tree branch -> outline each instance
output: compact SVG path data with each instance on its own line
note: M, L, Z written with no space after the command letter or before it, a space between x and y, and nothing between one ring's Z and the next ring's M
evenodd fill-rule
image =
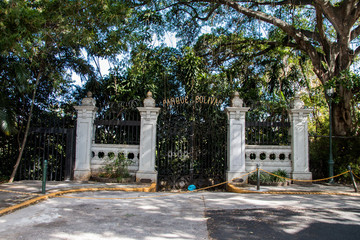
M360 45L354 52L354 54L353 59L360 54Z
M337 33L342 33L344 29L343 23L342 21L338 21L339 19L339 17L337 16L341 15L341 7L335 7L327 0L314 0L315 5L313 6L318 6L319 8L325 16L331 23L335 29ZM343 0L346 1L348 0Z
M323 51L325 52L327 59L328 63L329 62L329 58L328 60L329 54L326 54L330 52L330 44L328 41L324 32L323 21L323 16L320 8L318 5L315 7L316 11L316 26L318 30L319 34L318 35L320 39L320 41L319 41L323 47Z
M360 25L354 29L351 33L350 40L351 41L358 37L360 34Z
M254 3L254 5L260 5L265 6L263 5L277 6L290 5L299 6L312 5L313 1L309 0L288 0L273 2L275 1L263 1L265 2L254 0L243 0L239 1L235 1L238 3Z
M321 63L321 56L311 44L308 38L302 31L295 28L281 19L274 17L262 12L256 11L243 7L236 3L232 1L226 0L204 0L207 2L217 2L232 8L238 12L250 17L269 23L279 28L285 32L289 36L293 38L297 43L299 48L307 53L312 60L313 64L316 65L316 69L321 69L325 71Z
M183 4L191 8L193 11L195 15L195 18L199 19L203 21L207 21L211 16L218 7L219 9L220 4L218 2L209 12L206 17L200 17L198 13L194 7L188 4Z

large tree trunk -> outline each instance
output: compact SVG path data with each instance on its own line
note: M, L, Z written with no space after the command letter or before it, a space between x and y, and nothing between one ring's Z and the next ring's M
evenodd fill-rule
M345 136L350 134L352 130L351 105L352 93L351 89L346 88L342 86L340 86L337 90L337 94L339 102L333 102L332 107L332 113L333 119L332 117L333 131L334 135L339 136Z

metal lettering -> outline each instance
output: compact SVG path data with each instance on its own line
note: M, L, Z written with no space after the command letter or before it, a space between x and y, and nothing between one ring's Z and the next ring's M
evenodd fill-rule
M200 101L200 97L198 96L196 96L195 99L195 103L198 103Z
M183 104L187 104L192 103L188 96L181 96L183 97L168 98L163 100L163 106L168 106L178 104L176 105ZM212 105L221 105L223 102L224 101L215 97L199 96L195 96L195 103L200 103ZM128 104L132 106L135 105L136 105L136 100L133 102L129 102ZM117 104L123 106L124 105L123 101Z
M200 96L200 103L204 103L204 96Z
M185 103L185 99L186 98L182 97L180 99L181 104L184 104Z

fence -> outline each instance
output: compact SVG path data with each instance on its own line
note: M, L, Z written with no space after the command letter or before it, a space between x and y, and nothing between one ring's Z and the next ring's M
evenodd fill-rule
M299 97L295 96L292 107L288 112L290 121L283 121L279 123L260 123L246 122L246 114L250 108L243 106L243 102L236 92L231 101L231 107L226 107L225 111L227 115L227 162L226 179L230 180L241 176L254 169L256 164L260 164L261 167L271 171L275 168L281 168L289 171L293 179L312 179L309 169L307 116L311 113L312 109L305 109L303 104ZM161 109L155 106L155 102L150 91L144 101L144 107L138 107L140 123L135 123L132 118L120 111L111 112L108 108L100 112L118 118L114 120L104 118L95 120L96 111L95 102L90 95L82 100L82 106L74 107L78 111L77 134L77 143L75 177L79 180L87 180L93 171L97 169L109 155L115 155L122 151L128 156L134 157L139 165L134 167L137 180L150 180L155 182L158 174L156 170L156 137L158 116ZM129 136L124 140L116 143L139 143L131 144L132 148L127 150L128 144L114 144L113 149L109 149L109 143L113 143L113 137L108 137L113 134L121 139L121 135ZM98 145L97 141L108 144ZM101 135L94 137L94 132ZM115 123L121 126L118 130ZM125 124L130 123L134 125Z
M43 117L39 117L33 121L32 127L29 130L27 141L18 170L15 179L18 180L41 180L43 163L45 159L48 161L48 166L47 179L50 181L60 181L72 178L73 172L73 167L75 159L75 135L74 120L70 118L65 118L51 117L47 118ZM19 135L6 136L2 134L0 138L1 147L0 148L0 154L1 168L0 173L5 176L10 176L19 153L19 147L24 136L20 133Z
M123 108L115 107L111 104L104 106L100 107L97 113L96 119L94 120L95 136L95 144L139 144L140 140L140 115L137 109L132 107L127 108Z
M261 122L258 121L254 122L250 121L246 121L246 128L245 132L246 136L246 144L251 145L290 145L289 131L290 127L290 122L286 120L281 122L269 122L271 121Z

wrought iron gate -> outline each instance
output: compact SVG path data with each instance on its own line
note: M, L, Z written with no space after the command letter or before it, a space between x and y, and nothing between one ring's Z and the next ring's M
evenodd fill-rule
M214 98L196 97L191 100L184 97L170 100L163 100L162 107L158 120L157 137L157 160L158 182L158 190L166 190L187 188L190 184L194 184L198 188L211 185L225 181L226 161L226 134L227 124L226 115L222 109L221 102Z
M50 181L60 181L72 179L75 159L75 139L76 133L73 120L70 125L62 121L56 125L41 127L34 127L30 130L26 146L16 178L18 180L42 180L43 164L45 158L48 162L47 179Z

